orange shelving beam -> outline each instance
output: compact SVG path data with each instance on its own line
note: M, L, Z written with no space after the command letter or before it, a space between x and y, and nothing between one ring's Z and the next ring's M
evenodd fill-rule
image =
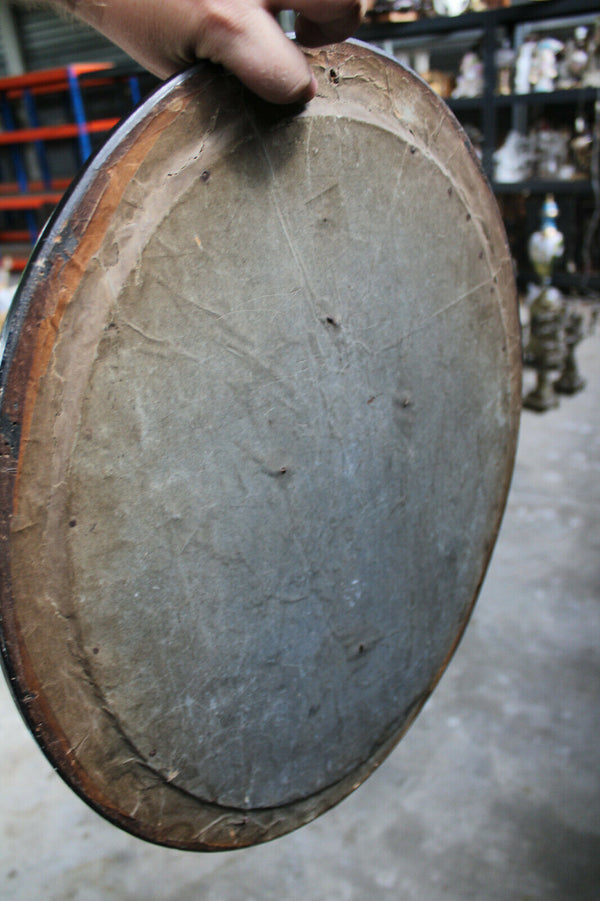
M30 234L29 230L23 229L5 229L0 231L0 243L22 244L26 244L30 242Z
M46 185L42 180L34 180L28 182L28 190L33 193L39 193L46 190L57 191L64 191L68 188L72 181L72 177L60 177L52 178L50 184ZM4 195L14 195L22 193L18 184L14 182L0 182L0 197Z
M5 146L47 140L57 140L74 138L78 136L83 129L87 134L109 131L121 120L117 117L90 121L81 126L74 123L68 123L55 126L42 126L11 131L0 132L0 146Z
M39 87L48 88L56 86L57 90L62 89L68 84L68 75L69 69L77 76L90 73L105 71L113 67L113 63L88 63L86 64L76 64L69 67L62 67L26 73L18 76L8 76L0 78L0 92L18 92Z
M50 205L54 206L60 201L63 195L61 192L47 192L38 194L24 194L8 196L0 196L0 211L24 211L38 209Z

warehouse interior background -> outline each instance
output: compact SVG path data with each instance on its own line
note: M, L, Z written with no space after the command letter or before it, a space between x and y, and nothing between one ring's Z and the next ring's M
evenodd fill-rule
M373 6L357 34L416 70L445 99L465 129L493 189L505 223L519 291L524 354L523 409L516 469L499 540L472 620L450 668L414 726L382 767L351 797L317 821L267 846L221 855L196 855L154 847L118 831L89 810L51 770L20 718L5 685L0 685L0 897L12 901L129 899L243 901L296 899L366 901L600 901L600 341L597 322L600 305L600 3L590 0L382 0ZM0 0L0 315L5 315L38 234L73 178L115 124L159 83L100 35L47 9ZM288 30L293 23L285 13L281 24Z

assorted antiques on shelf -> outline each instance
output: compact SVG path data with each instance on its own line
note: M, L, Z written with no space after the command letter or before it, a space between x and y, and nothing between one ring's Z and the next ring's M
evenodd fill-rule
M479 12L511 6L510 0L376 0L370 6L366 13L366 20L379 23L396 23L412 21L422 17L443 16L457 16L467 12Z
M591 126L583 116L577 116L571 128L551 128L545 120L541 120L532 127L526 136L515 130L510 131L501 147L494 154L494 180L499 183L523 182L533 178L565 181L590 178L594 140Z
M528 246L529 256L540 282L540 288L530 308L529 340L524 353L525 362L537 371L537 384L525 397L523 403L526 408L540 413L555 407L559 404L557 393L573 394L583 389L585 382L579 372L575 357L575 348L583 337L583 315L572 304L566 305L559 290L552 286L552 274L554 263L564 252L564 238L556 226L558 208L553 196L548 194L542 208L540 229L531 235ZM550 380L550 372L559 371L560 376L553 384Z
M589 87L600 88L600 19L596 19L593 27L589 28L582 25L575 27L572 36L564 41L550 35L545 35L539 38L532 34L522 43L515 55L514 61L509 61L507 57L501 59L501 79L504 85L510 82L510 72L514 67L513 84L514 92L518 94L543 93Z
M573 26L572 36L563 41L549 34L537 37L533 34L528 35L518 48L514 48L507 37L501 37L499 46L495 53L496 91L499 96L535 94L582 88L600 88L600 17L590 26ZM470 49L463 54L458 72L443 72L431 71L426 67L419 72L413 60L407 60L443 98L471 98L484 96L484 67L482 58L476 49Z
M535 230L543 197L549 190L561 197L560 227L564 234L565 251L554 272L554 285L583 297L600 291L600 173L600 0L551 0L514 2L494 5L488 12L428 18L420 13L418 20L399 25L371 23L360 30L359 37L377 44L404 64L412 67L445 99L466 132L498 199L506 226L520 291L532 280L531 263L527 254L528 236ZM429 4L402 1L394 4L379 3L374 7L424 13ZM466 4L444 0L446 13Z
M497 90L499 95L541 93L549 93L559 90L570 90L587 87L600 88L600 17L590 26L578 25L573 28L571 36L563 40L548 34L537 36L533 33L529 34L518 48L511 47L510 43L505 37L496 52Z

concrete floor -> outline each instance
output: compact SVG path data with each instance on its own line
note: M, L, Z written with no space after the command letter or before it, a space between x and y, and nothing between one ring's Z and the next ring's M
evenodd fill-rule
M599 901L600 885L600 335L585 339L578 355L589 385L581 395L563 400L559 409L543 416L524 412L516 472L503 528L473 620L448 672L413 728L384 765L349 799L314 823L267 846L221 855L198 855L153 847L118 831L86 808L51 770L24 727L3 683L0 689L0 895L4 901L97 901L101 899L186 901L471 901Z

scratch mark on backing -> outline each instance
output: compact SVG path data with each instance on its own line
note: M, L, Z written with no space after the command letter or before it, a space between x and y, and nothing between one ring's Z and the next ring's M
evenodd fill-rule
M196 355L192 354L180 347L165 339L150 335L130 321L122 319L122 324L141 336L146 341L162 350L168 351L172 351L179 355L192 360L197 363L202 362Z
M276 174L263 137L253 120L251 119L251 126L254 132L260 147L271 177L270 193L272 197L275 209L285 238L294 259L302 275L309 298L314 302L317 296L312 285L306 265L292 237L283 209L276 185Z
M474 286L453 300L443 306L419 322L407 332L391 344L383 347L382 351L389 350L399 345L403 341L429 326L431 322L440 317L445 313L456 307L463 302L471 295L492 283L493 279L490 278L479 284Z

